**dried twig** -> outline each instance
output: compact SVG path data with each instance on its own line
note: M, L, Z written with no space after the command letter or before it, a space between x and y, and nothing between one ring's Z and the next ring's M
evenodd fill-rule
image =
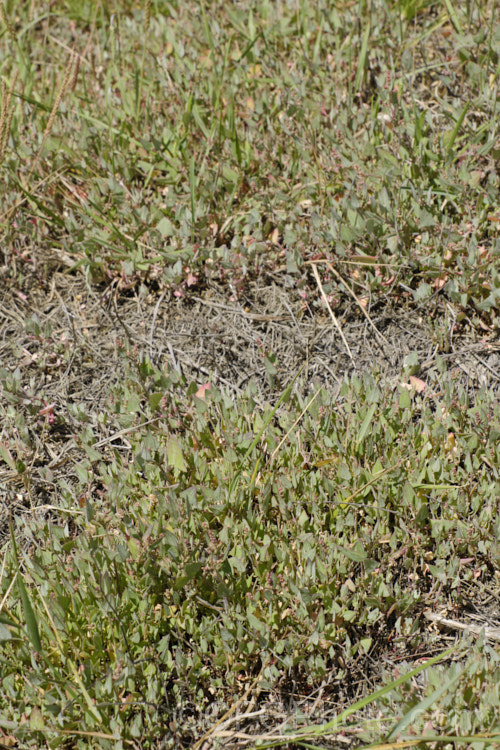
M423 612L426 619L439 625L455 630L460 630L469 632L475 635L480 635L483 631L486 638L492 640L500 642L500 627L491 627L487 625L479 626L473 624L450 619L441 616L429 610Z
M216 303L193 295L193 299L206 306L223 310L227 312L235 313L241 315L249 320L257 322L288 321L293 319L293 316L283 315L262 314L250 313L241 308L230 307L224 304Z

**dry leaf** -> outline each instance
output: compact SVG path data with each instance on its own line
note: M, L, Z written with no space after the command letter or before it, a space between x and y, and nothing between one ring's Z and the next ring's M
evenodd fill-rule
M414 376L410 376L409 379L410 383L413 387L418 393L422 393L425 389L426 387L426 383L422 380L419 378Z
M196 393L196 397L202 400L206 400L206 392L210 387L210 383L206 383L206 384L201 385Z

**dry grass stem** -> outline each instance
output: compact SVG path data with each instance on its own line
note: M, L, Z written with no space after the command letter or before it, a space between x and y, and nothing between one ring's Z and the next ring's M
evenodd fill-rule
M341 337L347 352L355 367L355 361L348 343L343 332L341 327L331 307L321 281L316 265L312 263L312 267L314 275L322 296L326 306L333 321Z
M374 331L378 339L384 342L389 347L389 343L385 337L379 332L362 303L354 292L342 277L336 270L333 265L329 260L325 259L324 260L310 261L309 263L312 265L321 263L325 263L331 271L342 284L355 301L363 314Z
M321 392L321 389L318 389L308 402L302 411L292 425L273 452L271 456L271 463L280 450L282 446L286 441L295 428L316 398L318 397Z
M2 103L0 113L0 164L3 162L7 148L11 124L14 108L10 106L13 92L16 81L19 73L15 72L10 86L8 92L4 81L2 81L1 88Z
M254 691L260 692L258 687L261 680L264 669L264 665L258 675L245 692L223 715L192 747L192 750L200 750L204 745L204 743L212 737L216 736L216 732L220 729L221 725L225 724L228 720L235 712L246 700L250 694ZM254 706L254 701L252 701L250 706Z
M73 79L75 54L71 52L65 72L64 78L58 91L45 129L41 145L32 165L25 182L26 189L32 176L39 162L45 145L51 133L59 106L70 83Z
M146 33L149 29L151 16L151 0L145 0L144 7L144 29Z

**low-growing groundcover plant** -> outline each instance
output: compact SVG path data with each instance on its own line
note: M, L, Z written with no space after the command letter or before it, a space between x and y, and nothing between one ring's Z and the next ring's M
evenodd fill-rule
M278 407L256 408L251 389L237 402L215 388L188 387L176 371L164 372L141 361L110 395L110 414L100 417L116 425L116 438L99 448L99 423L80 412L82 443L89 457L74 468L79 481L61 487L61 507L44 522L37 512L11 520L12 540L2 551L2 575L0 728L30 746L176 747L195 742L257 678L261 696L274 689L286 675L304 674L312 690L331 671L347 682L352 665L366 654L385 653L390 633L395 656L428 655L422 611L446 603L460 611L482 587L494 586L499 552L499 405L490 392L479 392L475 404L443 369L440 393L380 385L375 377L347 378L336 401L326 389L305 398L299 394L298 381L282 395ZM379 698L379 722L355 720L366 741L382 740L411 708L415 709L396 734L468 735L498 730L498 661L495 649L483 642L464 655L462 646L456 646L457 663L427 670L425 688L405 678ZM387 671L386 684L396 676Z
M27 323L39 350L16 353L19 367L1 367L1 461L21 499L3 525L0 574L0 742L27 747L171 748L253 740L219 733L239 726L226 722L254 705L264 711L289 681L309 696L333 679L332 696L309 718L291 710L285 727L268 726L257 745L337 746L351 735L356 743L498 746L498 646L483 637L449 651L429 629L424 613L445 608L459 616L498 595L499 407L494 391L467 392L441 359L432 382L410 380L410 371L389 385L379 372L344 378L341 393L307 388L293 372L273 402L261 404L253 384L237 399L214 387L189 382L175 369L154 367L129 347L121 379L101 411L69 398L61 407L43 399L45 383L76 366L66 339L57 341L31 317ZM32 315L33 289L46 292L45 305L60 293L58 272L83 273L92 292L110 299L144 292L186 301L215 287L238 301L252 280L274 279L300 295L309 316L353 296L368 316L376 304L413 305L435 326L437 351L448 351L459 333L488 338L499 328L498 92L500 28L495 0L292 2L286 0L107 2L6 3L0 6L2 45L0 131L2 284ZM55 433L73 435L75 452L63 456L68 475L56 481L38 445ZM48 489L45 507L32 502L30 478L35 460ZM354 693L353 681L365 668L379 687ZM321 267L324 295L319 295L313 270Z
M180 299L215 282L240 291L251 278L281 269L307 294L310 259L334 259L357 292L409 296L422 304L435 294L454 304L457 324L470 317L488 327L496 317L500 292L498 236L498 133L497 96L500 32L494 0L471 3L435 2L288 2L284 0L185 2L106 3L54 2L46 13L34 3L7 3L2 16L4 46L0 154L3 180L1 226L9 264L21 280L25 267L50 268L55 264L81 269L96 282L112 281L124 292L141 281L171 289ZM338 284L329 278L326 291L335 295Z

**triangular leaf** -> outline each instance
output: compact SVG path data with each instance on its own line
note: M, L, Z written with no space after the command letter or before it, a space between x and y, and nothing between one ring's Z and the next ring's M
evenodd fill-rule
M176 469L181 472L186 471L188 467L184 459L182 450L180 445L178 441L174 438L170 438L167 445L167 457L168 465Z

